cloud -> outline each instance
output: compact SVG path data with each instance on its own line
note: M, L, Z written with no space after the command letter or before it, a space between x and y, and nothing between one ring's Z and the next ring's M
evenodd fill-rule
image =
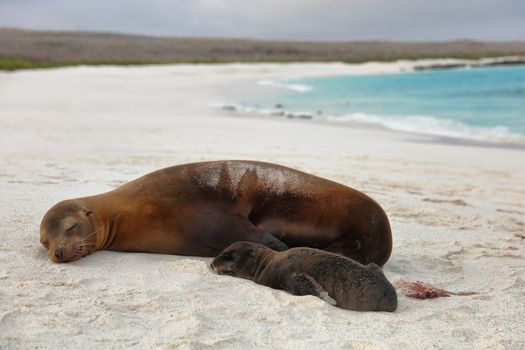
M403 0L268 0L261 2L242 0L195 0L191 1L171 0L93 0L80 2L68 0L0 0L0 26L11 26L47 29L110 31L162 35L242 37L269 39L342 40L349 39L447 40L465 38L492 40L525 40L525 1L519 0L443 0L439 1Z

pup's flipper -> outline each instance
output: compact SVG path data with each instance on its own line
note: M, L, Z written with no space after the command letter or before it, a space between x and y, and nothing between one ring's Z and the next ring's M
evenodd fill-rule
M313 277L305 273L297 273L293 272L288 276L286 276L285 280L282 286L282 288L292 294L297 295L313 295L318 297L322 299L332 305L336 305L337 303L323 288Z

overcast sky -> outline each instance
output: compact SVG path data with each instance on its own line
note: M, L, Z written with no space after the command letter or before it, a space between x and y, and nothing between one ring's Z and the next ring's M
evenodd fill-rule
M215 37L236 37L270 39L341 40L350 39L433 40L468 39L493 40L525 40L525 0L185 0L0 0L0 27L17 27L43 29L103 31L160 35Z

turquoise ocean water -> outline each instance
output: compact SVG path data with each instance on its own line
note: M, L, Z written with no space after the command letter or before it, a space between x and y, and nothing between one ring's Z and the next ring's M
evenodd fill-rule
M338 122L357 121L377 123L392 129L453 137L500 142L525 143L525 66L506 66L500 67L470 68L369 75L351 75L276 81L261 81L262 85L272 85L276 87L275 92L250 102L263 111L276 112L276 106L289 113Z

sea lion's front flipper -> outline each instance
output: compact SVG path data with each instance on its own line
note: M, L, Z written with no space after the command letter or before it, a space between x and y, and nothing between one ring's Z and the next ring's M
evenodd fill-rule
M261 230L260 243L268 247L277 251L284 251L289 249L289 247L284 243L272 235L266 232L262 231Z
M192 218L191 223L188 224L186 230L194 233L188 238L191 238L191 246L197 249L191 250L187 249L186 254L200 256L215 256L235 242L244 241L263 244L274 250L283 251L288 249L287 245L269 233L260 229L246 218L219 210L207 212L206 216Z
M309 275L305 273L298 273L294 272L289 275L285 277L282 284L282 288L292 294L297 295L313 295L318 297L322 299L332 305L336 305L337 303L324 289L317 281L316 279Z
M237 241L247 241L255 243L259 243L264 245L274 250L279 251L284 251L290 248L283 242L271 234L261 229L255 225L250 221L242 217L235 216L231 218L233 219L230 233L229 238L233 238Z

